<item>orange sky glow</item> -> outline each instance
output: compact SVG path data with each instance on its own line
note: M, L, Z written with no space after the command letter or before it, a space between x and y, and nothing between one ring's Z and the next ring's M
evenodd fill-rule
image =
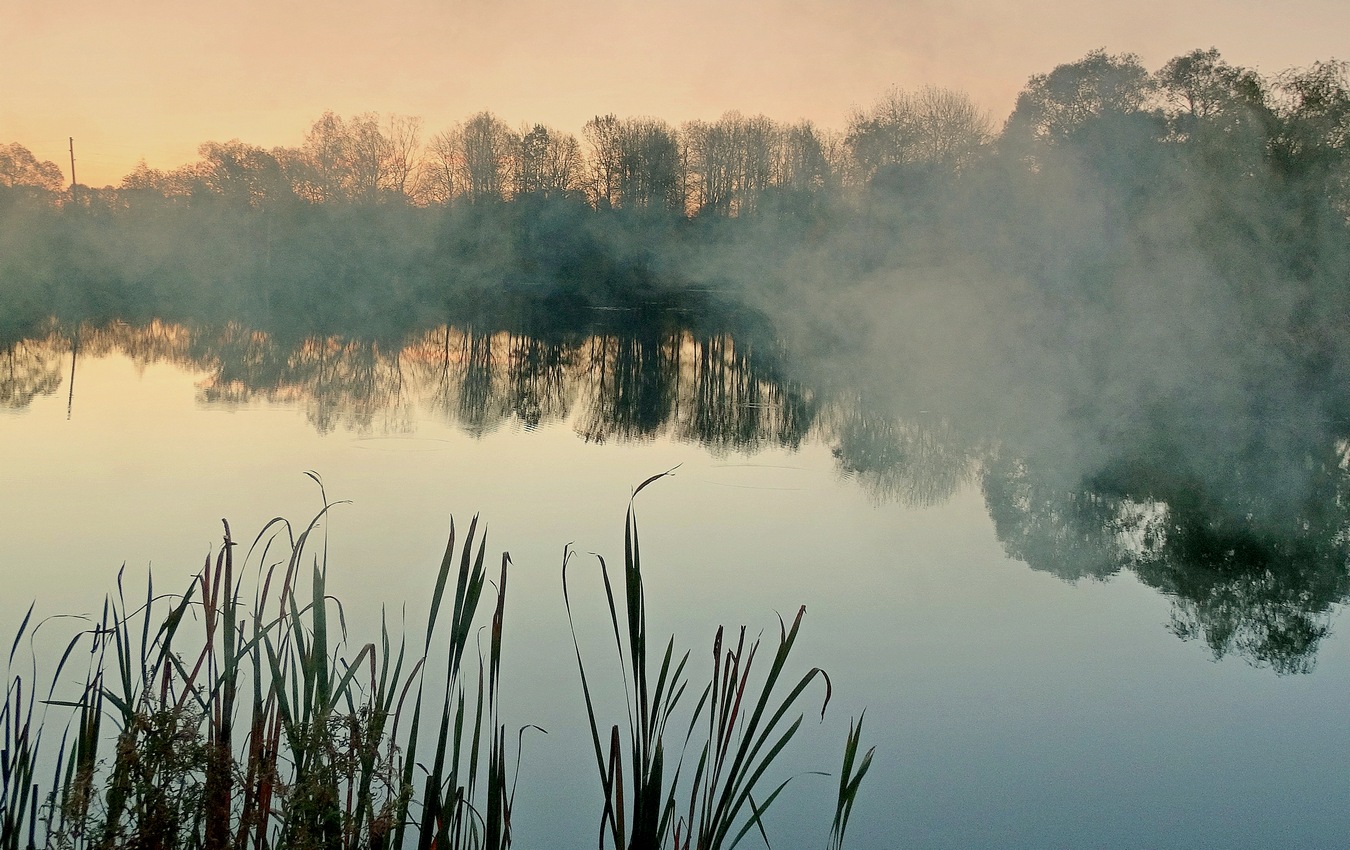
M94 185L114 184L141 159L164 170L195 160L199 143L237 138L266 147L299 144L309 124L326 109L345 116L368 111L420 116L427 136L488 108L512 125L539 122L576 133L595 114L652 115L674 122L715 118L729 109L840 128L850 108L868 104L893 84L906 89L931 84L967 91L1000 124L1029 76L1079 58L1093 48L1137 53L1151 70L1189 49L1217 47L1228 61L1270 73L1350 54L1350 4L1340 0L1197 0L1184 4L1151 0L1127 4L1079 0L1049 0L1036 4L997 0L588 0L388 0L378 6L368 0L238 0L229 4L184 3L179 0L0 0L0 144L16 140L68 172L67 138L74 136L79 182Z

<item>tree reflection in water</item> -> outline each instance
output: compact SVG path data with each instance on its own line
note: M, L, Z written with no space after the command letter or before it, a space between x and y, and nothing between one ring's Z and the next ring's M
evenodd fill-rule
M63 377L63 365L69 365L71 344L54 333L42 338L0 341L0 407L17 410L27 407L37 397L53 394L60 387Z
M831 446L841 474L858 482L875 501L919 507L937 506L978 480L998 538L1009 557L1068 581L1105 580L1125 569L1172 600L1171 632L1186 640L1204 640L1216 658L1234 654L1283 674L1310 670L1335 608L1350 596L1350 442L1303 446L1301 464L1257 456L1227 472L1228 487L1187 475L1155 447L1084 483L1052 478L1049 462L1022 455L998 433L969 436L943 417L921 412L899 419L849 391L829 394L785 380L776 362L722 328L692 329L677 322L598 325L576 329L439 325L393 341L331 335L290 338L236 324L188 327L159 321L140 326L118 323L48 328L44 335L0 346L0 405L19 410L60 387L76 337L81 357L119 352L140 366L164 361L201 374L197 400L207 405L240 405L256 401L296 403L319 432L407 433L422 409L477 437L509 425L527 430L568 422L585 441L618 442L664 438L697 444L717 455L816 442ZM1278 487L1259 486L1272 464L1298 467Z
M932 507L947 501L971 480L978 463L978 452L959 438L949 423L937 417L923 415L910 422L870 412L861 401L834 404L831 430L835 443L833 452L844 475L855 477L877 503L893 501L912 507Z
M1312 488L1305 504L1272 512L1249 496L1215 495L1214 489L1156 478L1111 476L1094 489L1063 489L1046 484L1020 459L994 455L981 476L986 502L998 536L1010 556L1071 582L1084 578L1104 579L1125 568L1173 601L1171 630L1184 640L1203 639L1217 659L1233 653L1283 674L1309 671L1320 641L1329 634L1332 611L1350 595L1347 497L1350 493L1350 466L1343 441L1308 466Z

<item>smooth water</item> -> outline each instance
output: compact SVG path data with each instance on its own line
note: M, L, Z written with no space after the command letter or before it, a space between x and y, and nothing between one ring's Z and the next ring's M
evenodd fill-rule
M322 506L310 469L341 504L327 520L331 593L344 601L354 644L373 636L381 609L419 624L451 516L463 524L476 512L488 523L490 548L512 553L503 703L508 726L538 723L549 735L527 735L515 812L519 848L591 847L599 830L599 790L560 590L563 545L621 559L623 515L632 486L662 470L677 471L638 497L651 634L692 648L691 665L706 665L717 624L772 632L804 602L808 609L796 662L828 669L836 690L825 719L782 770L801 773L767 824L776 847L822 847L828 831L832 781L804 771L835 770L848 719L866 708L866 740L878 749L849 834L852 848L1242 848L1350 846L1350 646L1343 637L1344 536L1328 531L1285 560L1308 568L1294 576L1234 568L1236 545L1194 552L1147 498L1056 498L1025 484L1022 467L955 433L938 412L881 425L843 404L782 380L724 339L676 333L639 339L585 334L561 342L436 328L391 345L308 339L289 343L235 329L206 333L161 325L83 331L73 357L70 334L18 343L0 363L0 566L6 577L0 624L9 633L34 598L40 614L96 612L122 564L133 588L152 565L157 586L179 588L219 542L222 516L247 541L274 515L304 522ZM599 575L577 562L583 643L604 631ZM1071 514L1084 503L1106 519L1093 535Z

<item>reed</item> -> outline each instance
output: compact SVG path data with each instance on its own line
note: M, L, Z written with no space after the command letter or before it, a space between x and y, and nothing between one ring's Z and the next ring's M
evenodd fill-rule
M327 593L327 555L320 524L332 506L325 498L323 509L299 532L281 517L269 522L250 547L245 570L235 566L236 542L225 522L223 545L179 595L158 595L149 575L143 602L128 603L121 574L98 619L72 638L50 678L46 700L34 696L38 660L16 672L20 646L32 645L32 608L21 624L9 653L0 722L5 740L0 765L0 847L137 848L390 848L413 842L424 848L508 848L514 779L507 776L507 738L500 711L501 651L509 557L503 554L496 587L486 580L486 542L475 517L460 544L452 522L421 645L412 650L382 622L378 641L351 646L341 605ZM414 784L424 718L440 726L423 778ZM60 743L47 754L41 737L50 711L67 712ZM87 653L88 662L73 696L61 697L68 661ZM424 673L434 653L444 656L448 672L444 682L428 688ZM485 615L491 632L486 657L465 652ZM245 602L244 575L255 577L250 601ZM39 767L50 762L52 781L40 782Z
M597 555L616 650L622 666L626 727L614 723L604 735L572 612L567 570L575 553L567 547L563 560L563 589L604 803L599 844L622 850L730 850L753 830L769 845L763 817L794 776L770 784L768 773L799 732L806 714L800 709L811 685L819 679L824 691L819 710L822 719L833 689L825 670L813 668L795 678L785 673L806 609L801 605L790 626L783 622L766 671L755 664L763 639L749 640L742 625L731 643L724 627L717 628L712 644L712 667L689 715L683 736L672 740L667 729L689 688L687 649L677 659L673 636L664 644L653 680L644 591L635 501L642 490L671 472L650 477L635 489L626 514L621 594L617 601L607 562ZM846 749L845 777L836 810L833 846L842 846L844 828L873 753L869 752L856 772L851 772L861 727L851 731ZM688 758L693 764L691 778L680 782Z
M461 541L452 520L420 640L410 646L405 623L394 635L382 615L378 639L358 645L349 640L344 607L328 593L326 518L334 506L323 493L323 508L302 528L279 517L268 522L236 564L237 544L226 521L221 545L180 593L160 593L148 574L143 596L129 597L122 572L97 618L88 618L67 642L41 692L36 633L48 623L25 614L8 652L0 724L0 850L150 848L208 850L402 850L504 850L512 845L515 784L526 725L517 730L512 754L502 710L503 637L510 558L505 552L490 581L485 537L475 516ZM760 639L714 637L712 671L674 745L667 728L689 689L687 651L676 658L674 639L666 641L652 679L636 516L630 501L626 522L622 587L617 597L603 558L600 565L614 638L623 664L628 723L602 735L587 669L572 627L589 726L604 795L600 840L617 848L731 848L754 828L768 841L762 818L789 780L769 786L768 771L802 726L801 704L817 678L824 686L821 714L830 697L829 678L817 668L793 679L784 673L805 609L781 629L766 670L755 663ZM850 732L831 847L839 847L871 752L854 766L861 726ZM564 601L571 621L567 572L570 548L563 564ZM444 678L428 682L428 667L444 671Z

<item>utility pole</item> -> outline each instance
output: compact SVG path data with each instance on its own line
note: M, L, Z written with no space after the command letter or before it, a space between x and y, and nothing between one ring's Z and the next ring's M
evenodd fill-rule
M71 175L71 190L73 195L75 191L76 182L75 167L75 158L73 150L73 137L69 137L70 151Z
M78 349L80 342L80 328L77 324L72 339L72 359L69 383L69 388L67 412L67 421L71 420L73 409L73 400L76 372Z

